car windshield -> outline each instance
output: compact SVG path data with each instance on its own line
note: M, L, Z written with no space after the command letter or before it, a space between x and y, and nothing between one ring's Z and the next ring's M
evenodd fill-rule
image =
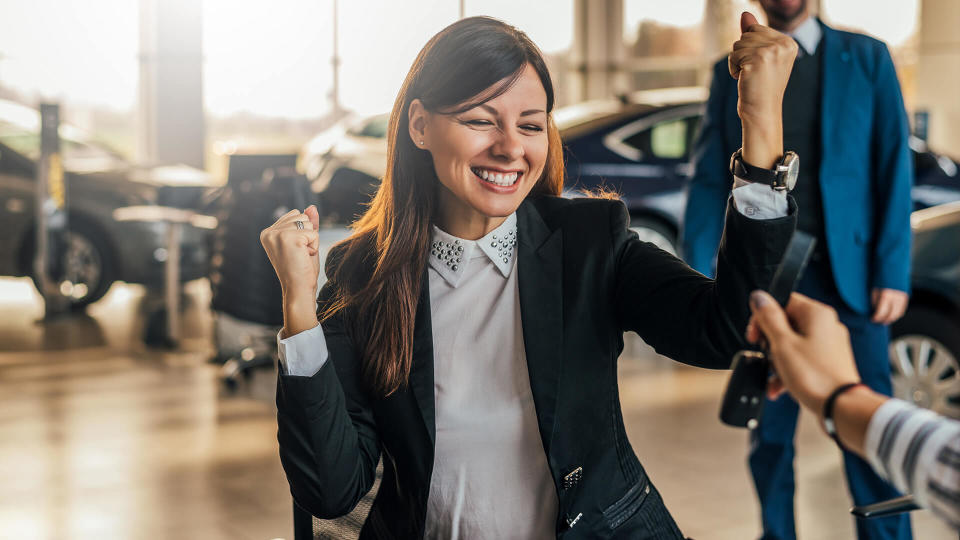
M389 119L389 115L384 114L372 117L365 120L358 125L350 129L349 133L355 136L378 138L386 138Z
M40 158L40 121L39 112L31 108L11 103L0 103L0 142L16 152L34 161ZM68 124L61 124L59 129L61 149L64 165L68 170L81 170L107 168L122 161L119 155L105 146L90 141L82 131Z

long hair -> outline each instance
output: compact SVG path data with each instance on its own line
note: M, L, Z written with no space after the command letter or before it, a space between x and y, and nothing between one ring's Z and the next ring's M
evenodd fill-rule
M431 38L418 55L400 89L391 112L387 136L387 166L385 176L365 213L352 226L352 235L332 249L338 252L338 264L326 265L333 290L330 301L320 303L318 314L322 323L339 312L361 355L361 375L370 392L381 397L389 395L407 384L412 364L414 324L427 257L439 181L429 152L418 148L408 134L408 113L411 102L418 97L428 111L447 113L460 113L502 95L518 79L527 63L534 68L547 94L548 154L543 174L531 190L530 195L561 195L564 174L560 136L550 114L554 104L553 86L541 52L524 32L490 17L470 17L450 25Z

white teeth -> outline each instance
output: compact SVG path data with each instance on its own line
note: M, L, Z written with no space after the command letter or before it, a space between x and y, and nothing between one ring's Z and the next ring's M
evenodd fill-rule
M502 186L509 186L514 184L520 175L516 172L506 173L500 173L488 171L484 169L476 168L472 170L479 176L489 182Z

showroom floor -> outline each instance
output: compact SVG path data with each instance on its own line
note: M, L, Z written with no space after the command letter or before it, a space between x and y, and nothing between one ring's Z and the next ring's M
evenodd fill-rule
M212 318L207 308L209 293L205 280L188 284L184 341L176 352L151 351L139 343L145 303L142 287L118 284L84 316L37 325L43 307L29 280L0 278L0 539L267 539L292 537L291 501L277 455L276 426L272 402L273 374L265 372L231 395L222 388L216 367L208 364ZM621 364L621 397L630 440L685 533L697 539L742 540L758 536L758 515L745 464L746 438L743 432L722 426L717 419L718 401L728 374L684 367L655 356L637 340L630 342ZM797 509L801 539L848 539L854 537L838 452L807 417L799 432ZM916 539L957 538L927 512L913 514Z

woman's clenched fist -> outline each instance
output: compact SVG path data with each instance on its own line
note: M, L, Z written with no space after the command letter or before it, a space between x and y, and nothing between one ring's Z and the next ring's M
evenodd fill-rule
M732 76L738 80L738 92L739 96L738 113L744 121L762 116L781 115L783 95L798 52L798 46L794 39L789 36L759 24L752 14L746 12L741 15L741 38L733 44L733 49L728 58L729 70Z
M320 262L318 256L318 237L319 217L317 209L311 205L302 213L298 210L293 210L281 217L272 225L261 232L260 240L277 275L282 287L285 303L294 298L313 303L316 297L316 289L320 268Z

